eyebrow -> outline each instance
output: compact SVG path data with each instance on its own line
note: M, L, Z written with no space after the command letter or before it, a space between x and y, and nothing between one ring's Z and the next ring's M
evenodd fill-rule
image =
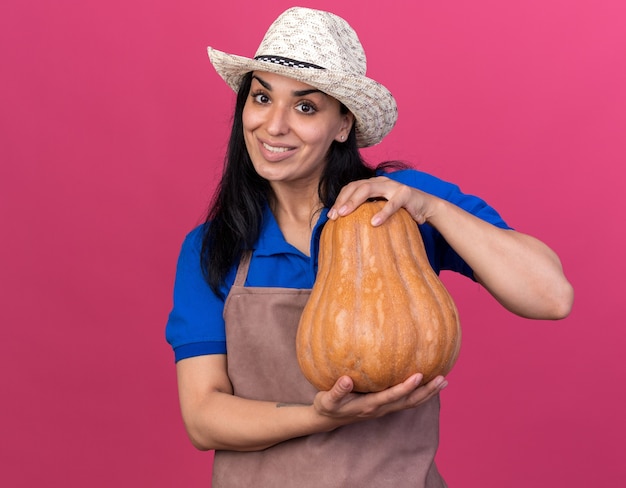
M297 97L304 96L314 93L319 93L326 94L318 89L312 88L314 89L309 89L293 91L293 95ZM270 84L256 75L253 75L252 78L257 80L262 86L268 90L272 90L271 84Z

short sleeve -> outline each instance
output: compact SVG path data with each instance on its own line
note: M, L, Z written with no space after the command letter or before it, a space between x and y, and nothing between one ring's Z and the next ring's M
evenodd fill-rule
M224 301L213 292L204 278L200 263L200 252L202 244L202 225L187 235L182 245L177 264L173 296L173 306L166 325L166 338L174 351L176 361L193 356L212 354L226 354L225 327L223 317Z
M479 197L463 193L457 185L440 179L427 173L411 169L391 173L384 175L394 180L451 202L469 213L497 227L504 229L511 229L496 210ZM472 270L434 227L424 223L420 228L429 261L437 274L442 270L448 270L460 273L475 280Z

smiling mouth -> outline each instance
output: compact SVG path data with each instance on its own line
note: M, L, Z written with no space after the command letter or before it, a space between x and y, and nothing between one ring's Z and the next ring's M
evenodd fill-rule
M281 153L289 151L292 148L286 147L277 147L269 145L266 143L262 143L263 147L267 150L273 153Z

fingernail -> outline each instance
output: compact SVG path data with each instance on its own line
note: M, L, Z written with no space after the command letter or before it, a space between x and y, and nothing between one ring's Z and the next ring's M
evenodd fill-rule
M348 208L347 205L343 205L343 206L339 208L338 213L339 215L343 215L347 212Z

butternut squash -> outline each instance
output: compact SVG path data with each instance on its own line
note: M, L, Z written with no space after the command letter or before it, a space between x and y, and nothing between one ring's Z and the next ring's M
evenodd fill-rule
M399 210L381 226L373 227L369 221L382 207L385 201L371 201L363 204L350 215L326 223L321 235L317 278L299 323L296 341L296 351L300 367L305 377L319 390L329 390L340 376L349 375L354 383L354 391L363 392L379 391L400 383L415 373L422 373L424 384L438 375L446 375L453 367L460 349L461 331L457 309L450 295L430 265L417 224L404 209Z

